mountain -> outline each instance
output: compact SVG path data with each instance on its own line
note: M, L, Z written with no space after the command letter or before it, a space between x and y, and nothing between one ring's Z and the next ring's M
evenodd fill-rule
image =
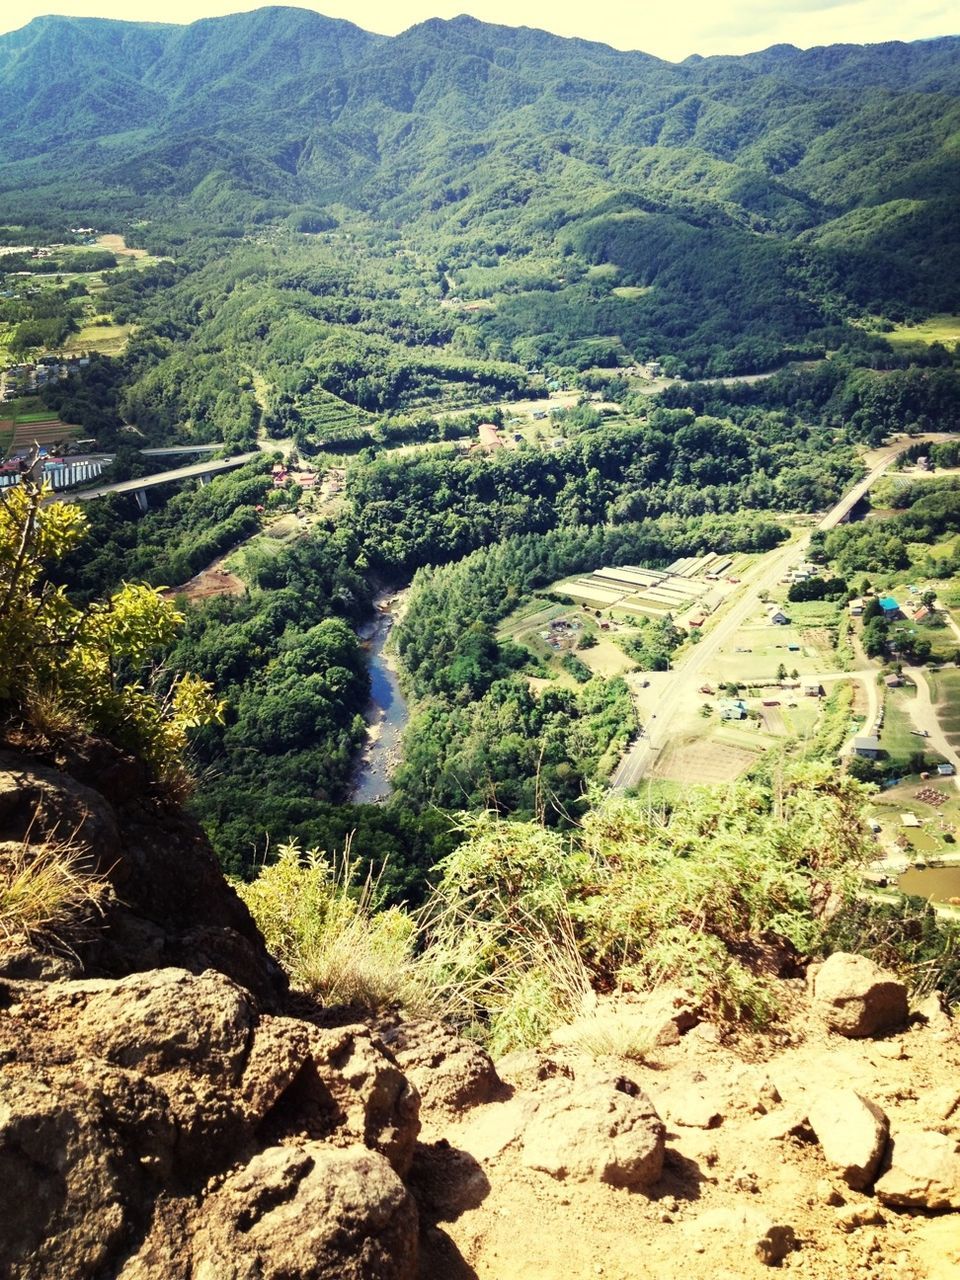
M540 254L573 256L587 268L613 263L623 286L658 290L659 300L647 300L610 320L629 344L640 330L682 333L683 318L648 314L657 301L729 307L731 291L744 294L723 328L785 344L863 310L895 318L960 306L960 167L960 38L801 50L782 45L742 57L690 58L679 64L531 29L490 25L469 17L425 21L390 39L306 10L273 7L184 26L45 17L0 40L0 217L11 223L55 226L71 215L108 223L140 215L162 222L201 218L206 227L275 223L287 217L323 226L333 205L414 235L437 256L465 262ZM588 338L602 321L579 295L568 309Z

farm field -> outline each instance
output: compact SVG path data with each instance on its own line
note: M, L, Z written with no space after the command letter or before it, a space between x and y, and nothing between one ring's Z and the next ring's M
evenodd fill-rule
M77 434L80 428L64 423L48 410L36 407L41 403L35 397L12 402L6 411L11 415L0 422L0 453L22 448L28 448L36 442L42 446L49 446Z
M63 351L68 354L82 351L114 356L122 354L135 327L130 324L100 324L93 322L86 322L78 333L71 334L63 345Z
M931 687L931 695L935 702L939 721L950 744L956 748L960 746L960 669L948 668L937 671L928 671L927 677Z
M920 342L928 344L939 342L946 344L952 344L960 341L960 314L942 313L930 317L921 323L910 325L903 324L882 335L893 345L904 345Z
M754 763L765 746L770 746L770 739L759 740L762 730L750 730L740 733L715 724L705 724L705 731L701 734L688 736L672 742L657 759L651 774L655 781L670 781L687 786L698 784L711 785L731 781L738 777ZM753 742L747 735L752 732Z
M567 678L559 662L567 653L573 653L595 673L609 677L633 671L637 666L600 627L594 617L584 610L535 599L522 606L500 625L497 632L498 639L508 639L526 648L558 675ZM597 642L592 646L581 650L578 646L581 639L589 634ZM568 622L568 628L551 628L551 623Z

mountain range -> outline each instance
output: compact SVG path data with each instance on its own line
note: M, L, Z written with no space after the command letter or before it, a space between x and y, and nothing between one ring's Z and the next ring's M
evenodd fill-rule
M391 39L302 9L272 7L184 26L56 17L43 17L0 39L0 221L54 225L69 213L115 223L123 216L202 218L206 226L274 223L290 216L305 230L358 214L396 230L411 229L463 258L520 256L548 248L618 268L620 286L670 288L670 271L697 276L705 258L728 266L701 289L705 304L741 285L765 314L778 298L790 300L795 331L831 322L855 309L891 317L958 308L960 275L960 38L808 49L778 46L745 57L692 57L679 64L531 29L489 25L468 17L426 21Z

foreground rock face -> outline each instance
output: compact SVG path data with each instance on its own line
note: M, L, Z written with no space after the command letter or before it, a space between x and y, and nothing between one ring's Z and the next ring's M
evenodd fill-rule
M275 1147L261 1153L203 1204L193 1248L193 1280L344 1280L413 1280L417 1270L417 1214L413 1199L383 1157L355 1149L344 1152L316 1142L296 1147Z
M366 1027L319 1028L295 1019L260 1013L251 994L220 973L168 969L111 979L5 985L0 1032L0 1274L19 1280L46 1280L55 1274L93 1280L128 1260L125 1276L297 1276L400 1280L412 1274L416 1255L416 1210L400 1179L408 1171L419 1129L419 1098L385 1049ZM130 1260L155 1256L154 1215L158 1204L176 1205L203 1256L185 1249L161 1263ZM236 1169L214 1196L207 1195L211 1180Z
M91 739L57 761L42 761L0 748L0 842L33 845L66 838L87 852L92 869L107 877L114 891L94 934L71 942L73 950L54 960L32 949L8 950L0 957L0 977L122 976L135 971L177 966L199 973L212 968L225 973L253 993L263 1006L276 1006L286 990L286 979L267 951L247 909L227 882L199 824L175 805L165 802L151 785L143 766L107 743Z
M839 952L830 956L815 974L813 989L815 1002L830 1029L850 1038L867 1037L886 1033L903 1025L908 1015L907 988L892 975L882 970L866 957Z

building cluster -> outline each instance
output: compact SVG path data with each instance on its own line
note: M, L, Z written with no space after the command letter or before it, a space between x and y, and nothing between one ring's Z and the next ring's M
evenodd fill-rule
M37 361L12 365L0 374L3 401L9 401L18 397L35 394L46 386L56 384L90 363L89 356L45 356Z

